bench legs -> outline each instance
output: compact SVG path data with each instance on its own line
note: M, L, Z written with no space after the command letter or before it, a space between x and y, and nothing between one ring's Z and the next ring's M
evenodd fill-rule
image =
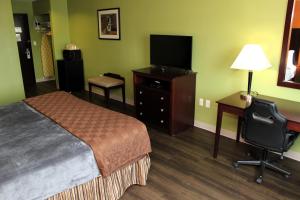
M110 96L110 88L105 88L93 85L89 83L88 85L89 91L89 101L91 101L92 97L92 86L94 86L100 88L104 90L104 94L106 103L108 104ZM126 103L125 98L125 84L121 86L120 86L122 90L122 99L124 105Z
M89 90L89 101L91 101L92 93L92 86L89 82L88 86Z
M110 96L110 92L108 88L105 88L104 91L106 104L108 104Z
M125 101L125 85L126 84L122 85L122 92L123 104L127 103Z

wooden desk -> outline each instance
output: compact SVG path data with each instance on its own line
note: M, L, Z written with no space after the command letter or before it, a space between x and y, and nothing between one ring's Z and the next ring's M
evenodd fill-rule
M221 127L223 114L225 112L233 114L238 116L238 123L236 140L238 143L240 139L241 125L244 114L244 111L247 105L246 101L240 98L240 92L236 93L217 101L218 107L216 129L214 148L213 157L217 158L219 146L220 134ZM282 113L288 120L288 129L293 131L300 132L300 102L291 101L262 95L258 95L257 98L259 98L271 101L275 103L280 113Z

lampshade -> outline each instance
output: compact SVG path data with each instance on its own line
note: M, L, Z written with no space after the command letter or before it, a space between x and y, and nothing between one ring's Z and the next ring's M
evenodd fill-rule
M233 69L237 69L253 71L263 70L268 68L272 66L271 65L264 52L260 45L254 44L248 44L244 46L242 50L237 57L231 67Z

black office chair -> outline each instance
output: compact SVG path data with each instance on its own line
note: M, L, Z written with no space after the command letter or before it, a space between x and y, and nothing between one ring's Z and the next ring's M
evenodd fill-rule
M238 167L240 165L249 165L260 166L260 173L256 180L257 183L262 183L263 179L263 173L265 168L268 168L277 171L281 173L287 177L292 174L272 164L270 160L268 155L270 151L273 152L281 153L281 159L283 159L283 152L286 152L292 145L298 134L287 130L287 119L282 115L278 111L276 105L272 102L255 98L254 97L251 104L245 111L245 115L242 136L246 142L262 150L262 155L259 160L239 161L234 162L234 167Z

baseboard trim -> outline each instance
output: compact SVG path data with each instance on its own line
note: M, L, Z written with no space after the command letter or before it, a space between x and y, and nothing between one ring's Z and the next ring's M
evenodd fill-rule
M297 161L300 161L300 153L299 152L291 151L292 150L289 151L284 154L285 156Z
M48 78L42 77L44 78L36 79L36 81L37 83L50 81L53 80L55 80L55 77L49 78Z
M198 121L194 121L194 126L208 131L214 134L215 132L215 126L212 125L204 122ZM296 152L291 150L284 154L284 156L300 162L300 152ZM225 129L221 129L221 135L228 138L235 140L236 138L236 133L233 131L232 131ZM244 142L242 139L241 142Z

